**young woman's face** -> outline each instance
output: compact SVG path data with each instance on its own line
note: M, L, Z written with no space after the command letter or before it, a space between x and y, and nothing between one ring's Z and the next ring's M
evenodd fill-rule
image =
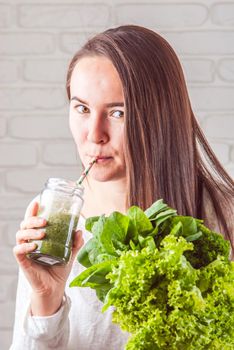
M93 157L98 157L97 163L93 167L90 174L96 181L106 181L122 179L126 177L126 171L123 147L124 141L124 100L122 86L120 79L116 70L111 61L104 57L96 56L82 58L76 65L71 77L70 88L70 127L82 162L86 167Z

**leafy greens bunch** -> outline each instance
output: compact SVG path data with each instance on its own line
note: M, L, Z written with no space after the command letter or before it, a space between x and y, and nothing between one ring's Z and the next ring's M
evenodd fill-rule
M90 287L96 290L97 297L104 303L103 312L114 305L113 322L119 324L122 330L132 333L124 349L131 350L184 349L188 350L211 349L229 350L234 349L234 263L229 261L230 244L221 235L208 229L203 224L202 220L187 216L179 216L174 209L168 207L163 200L159 200L144 212L138 207L134 206L129 209L126 215L114 211L109 217L104 216L88 218L86 222L86 229L92 232L93 236L79 252L78 261L87 268L71 282L70 286Z

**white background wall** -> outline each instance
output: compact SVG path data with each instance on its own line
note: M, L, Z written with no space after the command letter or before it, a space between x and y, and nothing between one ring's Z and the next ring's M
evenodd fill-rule
M68 107L65 91L65 77L68 62L73 54L92 33L101 31L111 26L130 23L144 25L161 33L173 46L181 59L185 72L193 107L200 122L217 155L230 174L234 174L234 1L196 0L190 1L180 0L160 1L156 0L138 1L115 1L93 0L89 1L69 0L0 0L0 226L0 350L8 350L11 339L14 314L14 305L17 277L17 266L11 251L15 241L15 235L27 204L32 197L39 192L47 178L51 176L59 176L75 180L80 172L75 148L68 127Z

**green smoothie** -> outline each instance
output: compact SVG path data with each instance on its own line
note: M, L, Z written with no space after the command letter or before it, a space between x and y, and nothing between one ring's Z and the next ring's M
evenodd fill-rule
M79 217L77 216L66 213L52 213L47 220L47 224L45 228L46 234L45 238L41 240L37 240L33 241L37 244L37 249L28 255L30 258L42 264L49 265L61 265L66 264L69 260L71 253L72 246L74 235L75 230L77 226Z

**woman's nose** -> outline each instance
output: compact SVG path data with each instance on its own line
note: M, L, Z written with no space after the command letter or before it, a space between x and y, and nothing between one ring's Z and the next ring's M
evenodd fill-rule
M87 140L90 142L99 144L100 143L104 143L108 142L109 138L108 132L106 124L106 118L102 118L104 117L98 115L94 115L89 119L88 132L87 136Z

